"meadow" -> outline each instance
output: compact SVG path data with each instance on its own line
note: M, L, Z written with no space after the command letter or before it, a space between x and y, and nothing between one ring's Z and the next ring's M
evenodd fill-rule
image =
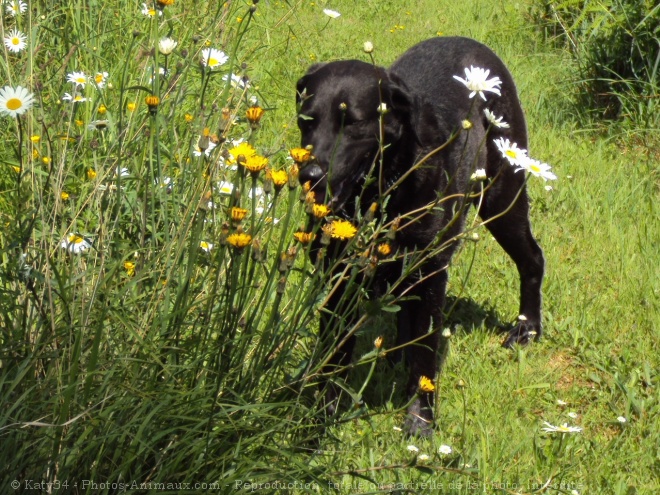
M216 493L367 493L654 494L660 490L660 252L660 145L657 122L648 111L643 126L626 114L617 122L586 120L575 96L582 82L567 43L538 23L540 2L505 0L495 2L423 0L413 3L384 0L216 2L96 0L36 1L2 3L0 87L27 88L18 110L4 91L0 129L0 483L2 492L95 493L179 493L183 490ZM518 279L516 268L485 229L474 229L476 242L465 240L451 269L447 323L452 335L443 371L436 379L438 424L431 439L409 438L401 431L405 408L403 364L392 366L384 357L394 344L395 299L363 300L361 281L348 297L350 305L363 310L355 361L347 381L345 406L337 417L326 417L316 388L327 356L317 334L319 312L336 278L308 258L304 224L313 207L295 175L305 161L296 124L295 83L311 63L352 58L388 65L413 44L431 36L469 36L489 45L508 64L528 119L531 155L551 165L557 181L529 180L533 230L545 252L544 337L540 342L511 351L501 347L504 334L517 317ZM386 239L392 223L359 218L358 233L345 250L351 281L378 265L366 252ZM331 214L318 220L315 235L339 235ZM373 54L363 52L365 41L373 43Z

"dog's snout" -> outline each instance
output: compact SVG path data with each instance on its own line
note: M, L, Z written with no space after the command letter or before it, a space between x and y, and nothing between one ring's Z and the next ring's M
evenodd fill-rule
M301 170L299 174L299 180L301 184L305 184L306 182L310 182L312 186L318 183L323 177L323 172L318 164L313 163L308 165Z

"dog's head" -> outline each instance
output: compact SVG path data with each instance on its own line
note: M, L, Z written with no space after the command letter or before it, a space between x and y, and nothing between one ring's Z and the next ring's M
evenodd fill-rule
M359 195L366 177L372 169L375 180L387 181L387 177L379 177L379 167L372 167L378 158L381 149L386 149L383 176L393 172L388 169L387 157L402 139L409 126L411 101L407 90L401 81L396 80L383 69L360 61L350 60L313 65L297 84L298 124L301 134L301 147L311 146L315 159L300 171L300 184L310 181L318 201L326 201L336 213L344 207L351 208L355 197Z

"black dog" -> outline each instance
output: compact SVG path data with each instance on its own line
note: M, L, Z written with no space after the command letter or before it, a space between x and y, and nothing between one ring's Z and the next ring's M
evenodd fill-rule
M397 232L395 242L399 252L423 249L439 237L450 240L462 232L467 202L479 205L479 214L494 237L515 262L520 276L520 316L503 345L525 344L541 335L541 287L544 269L543 253L531 233L524 173L516 173L492 141L502 136L527 149L526 124L512 77L503 63L489 48L471 39L455 37L440 37L425 41L411 48L388 69L353 60L313 65L297 84L301 145L312 149L315 160L300 171L300 183L311 182L318 201L327 201L335 215L354 216L356 204L363 211L386 190L396 184L386 203L386 216L391 219L438 202L440 196L449 199ZM420 376L433 378L438 370L438 353L447 342L441 334L448 267L456 242L429 259L409 280L406 300L398 314L399 341L415 341L407 355L410 371L407 391L411 398L418 392ZM464 77L464 70L471 66L489 69L491 77L501 78L501 95L489 94L486 102L478 95L469 98L470 90L453 76ZM412 433L429 434L432 430L432 394L420 394L409 408L405 427ZM342 316L340 291L334 291L321 318L321 335L333 328L349 329L350 323L335 324ZM475 186L470 175L477 169L485 169L488 180L482 200L466 199ZM354 340L351 336L336 353L333 365L344 364L350 359ZM509 128L490 127L483 109L488 109L509 124ZM421 159L435 150L420 166L415 166ZM333 335L334 346L343 339ZM401 269L388 272L400 277Z

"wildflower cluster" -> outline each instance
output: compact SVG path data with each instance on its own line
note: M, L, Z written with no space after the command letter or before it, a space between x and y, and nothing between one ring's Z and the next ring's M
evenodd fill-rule
M527 150L518 147L516 143L502 137L494 140L494 143L504 159L512 166L516 168L516 172L522 170L545 180L554 180L558 177L551 171L551 167L547 164L528 156ZM469 98L479 95L483 101L487 101L485 93L492 93L498 96L501 95L500 87L503 81L498 77L489 78L490 70L471 66L465 69L465 78L456 75L452 77L460 82L470 91ZM497 116L487 108L483 108L484 114L489 125L495 128L506 129L510 127L508 123L504 121L502 116ZM464 121L463 129L467 130L472 127L470 121ZM482 180L480 172L472 180Z

